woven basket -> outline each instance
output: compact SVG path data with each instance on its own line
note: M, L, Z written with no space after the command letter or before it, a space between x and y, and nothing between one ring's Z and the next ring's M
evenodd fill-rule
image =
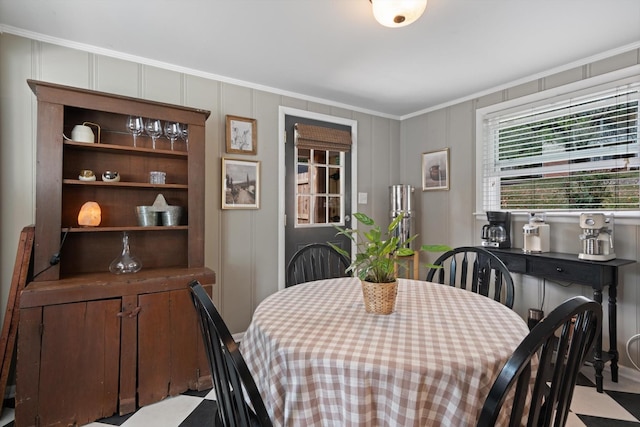
M397 292L397 281L386 283L376 283L361 281L366 313L383 314L390 314L393 312L395 304Z

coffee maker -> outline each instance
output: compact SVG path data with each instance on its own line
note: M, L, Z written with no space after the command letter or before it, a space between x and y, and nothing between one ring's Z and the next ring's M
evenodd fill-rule
M613 216L607 216L601 213L582 213L580 216L580 226L583 232L579 236L583 248L581 253L579 253L579 259L599 261L606 261L617 258L613 246Z
M528 253L542 253L550 251L550 225L545 223L545 214L541 213L530 213L529 222L523 226L524 240L523 252Z
M487 218L489 224L484 225L482 229L482 246L498 248L511 248L511 212L495 211L487 211Z

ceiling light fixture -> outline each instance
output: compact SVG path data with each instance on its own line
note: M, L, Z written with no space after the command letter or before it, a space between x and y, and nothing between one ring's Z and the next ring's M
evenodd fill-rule
M373 12L375 19L383 26L394 28L405 26L415 22L424 12L427 4L427 0L369 0L372 4Z

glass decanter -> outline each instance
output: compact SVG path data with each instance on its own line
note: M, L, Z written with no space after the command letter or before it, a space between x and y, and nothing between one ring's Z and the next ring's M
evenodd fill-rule
M141 262L135 257L131 255L129 241L129 237L127 232L123 232L122 242L123 246L121 255L114 259L111 263L109 267L110 272L115 274L134 273L139 271L142 267Z

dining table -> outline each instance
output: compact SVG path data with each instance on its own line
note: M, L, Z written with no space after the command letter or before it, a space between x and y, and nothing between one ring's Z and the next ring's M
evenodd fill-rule
M259 304L241 341L240 348L274 425L279 426L474 426L490 389L500 370L529 330L526 323L516 312L489 298L458 288L419 280L399 279L395 309L390 315L371 314L365 311L360 279L349 277L308 282L281 290L269 296Z

